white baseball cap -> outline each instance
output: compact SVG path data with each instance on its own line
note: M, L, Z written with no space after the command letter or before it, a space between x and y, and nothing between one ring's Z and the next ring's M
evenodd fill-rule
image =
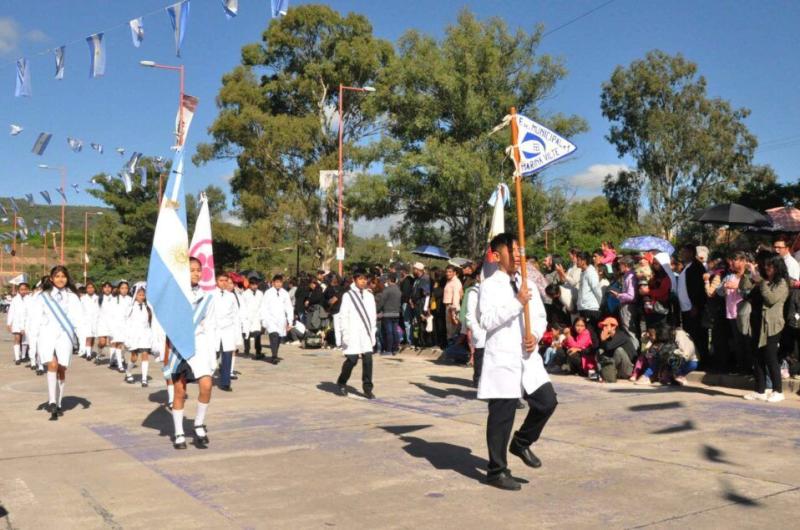
M424 272L425 266L420 262L415 262L412 267L414 268L412 269L423 270Z

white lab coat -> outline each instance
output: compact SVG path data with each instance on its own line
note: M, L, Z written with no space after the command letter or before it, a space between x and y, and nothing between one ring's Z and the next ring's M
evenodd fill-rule
M465 319L468 328L472 333L472 346L475 348L485 348L486 332L480 325L478 318L477 311L479 295L479 290L468 289L465 294L467 307Z
M373 294L366 289L359 291L354 282L348 291L342 295L342 300L339 313L341 336L341 345L344 355L356 355L366 353L372 353L376 340L376 307ZM357 297L362 301L366 315L360 314L360 307L352 298ZM364 320L366 318L366 326Z
M26 300L31 296L22 297L20 294L16 294L13 298L9 307L7 315L7 325L11 327L12 333L22 333L25 329L25 323L27 319L28 305L29 305Z
M116 307L113 303L114 297L110 295L106 296L98 296L98 314L96 328L97 337L110 337L114 334L115 311Z
M133 298L130 296L120 296L118 295L105 300L103 306L109 304L109 315L112 319L110 323L111 333L111 343L126 343L127 332L125 323L133 303Z
M150 316L152 313L152 307L148 313L148 304L141 304L135 300L126 318L126 326L127 330L126 339L126 346L130 351L144 349L151 350L153 345L153 333Z
M287 326L293 322L294 318L294 312L288 292L283 289L277 289L270 287L264 294L260 310L261 324L268 334L273 333L277 333L282 337L286 336Z
M84 338L97 336L97 328L100 310L99 303L99 299L98 295L90 295L86 294L80 298L84 313L84 327L81 333Z
M541 356L536 350L529 354L524 349L523 340L524 330L523 307L517 299L511 286L509 274L499 270L481 283L478 304L478 319L482 328L486 330L486 337L483 367L478 392L478 399L510 399L522 397L523 387L527 394L531 394L542 385L550 381ZM531 325L531 332L538 340L544 334L547 324L545 309L538 290L533 282L528 279L528 290L532 297L528 305Z
M30 333L34 337L42 364L47 364L56 356L60 365L67 367L72 356L74 345L69 333L64 330L47 305L44 299L45 294L39 294L31 308ZM50 292L55 304L60 293L64 300L60 304L76 332L84 326L83 315L83 309L79 297L74 293L66 289L60 290L53 288Z
M241 297L246 313L246 319L243 328L249 333L261 331L261 319L260 314L262 302L264 297L264 293L256 288L255 292L248 288Z
M213 292L212 306L207 319L211 318L211 322L214 329L215 342L213 344L216 351L222 350L227 352L236 350L238 346L242 344L242 334L241 311L240 302L234 292L215 289Z

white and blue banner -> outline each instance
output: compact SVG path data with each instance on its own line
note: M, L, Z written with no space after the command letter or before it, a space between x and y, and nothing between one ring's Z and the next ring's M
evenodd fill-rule
M521 176L529 176L549 165L571 154L576 150L576 146L566 139L538 123L522 115L516 114L516 118L518 130L517 140L520 156L518 171Z
M34 202L33 194L30 193L26 193L25 196L29 204L33 204ZM35 218L34 220L35 224L37 220Z
M100 144L95 143L91 143L90 145L92 149L96 151L100 154L103 154L103 146Z
M238 15L238 0L222 0L224 10L227 18L230 19Z
M72 151L77 153L82 151L83 144L82 140L74 138L68 137L67 138L67 142L69 147Z
M62 187L57 187L56 190L62 197L64 202L68 201L66 196L65 191Z
M90 50L90 76L91 78L103 76L105 72L106 57L105 50L105 45L103 39L103 33L98 33L87 37L86 40Z
M131 192L133 188L132 183L131 174L126 172L124 172L120 175L123 181L126 193L131 193Z
M20 134L24 129L20 126L15 124L11 124L10 127L10 135L12 136L16 136Z
M44 190L45 191L40 191L40 194L44 199L47 203L49 205L53 204L52 203L52 201L48 191Z
M191 290L188 239L183 187L183 149L179 148L176 152L171 171L161 204L156 226L147 277L148 297L155 315L178 354L184 359L190 359L195 353L192 294Z
M55 58L56 71L55 75L55 79L60 80L64 79L65 63L65 46L60 46L54 50Z
M189 0L182 0L184 1L172 5L167 8L167 12L169 16L174 31L174 35L176 51L176 55L180 58L180 50L185 34L187 21L190 8L190 4Z
M9 197L10 204L12 209L15 213L15 214L19 214L19 208L14 198L13 197Z
M30 71L27 59L21 58L16 61L17 70L16 77L15 97L28 97L32 96Z
M138 49L143 41L144 36L143 17L139 17L129 21L129 26L130 26L133 44Z
M289 5L289 0L271 0L271 10L272 18L277 18L281 16L285 16L287 13Z
M42 132L44 133L40 133L32 149L33 153L41 156L46 149L52 137L52 133L46 133Z

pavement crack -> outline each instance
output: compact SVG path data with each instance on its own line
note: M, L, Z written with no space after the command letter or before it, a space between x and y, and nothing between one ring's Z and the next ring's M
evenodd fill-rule
M94 498L89 491L84 488L80 489L81 494L96 513L101 516L106 526L115 530L121 530L123 527L114 520L113 516L98 500Z

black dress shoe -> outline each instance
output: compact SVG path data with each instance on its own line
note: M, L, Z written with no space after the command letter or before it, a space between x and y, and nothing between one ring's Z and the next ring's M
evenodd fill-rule
M173 445L174 449L179 450L187 449L187 445L185 439L185 438L182 434L180 437L176 437L174 442Z
M264 359L265 356L264 355L259 353L260 354L256 354L255 357L256 360L260 360Z
M63 409L59 406L56 407L56 412L58 416L63 416Z
M207 429L205 425L200 426L196 426L194 435L196 444L201 444L204 446L209 443L209 439L207 433ZM204 433L201 437L197 432L198 428L202 428Z
M343 397L345 397L348 395L348 391L345 385L337 385L337 394Z
M223 385L225 386L219 386L219 389L226 392L231 392L232 390L231 386L227 385Z
M498 476L487 480L487 484L494 487L505 490L510 491L519 491L521 488L521 484L515 480L513 478L510 474L503 473Z
M48 411L50 412L50 416L49 421L57 421L58 419L58 412L57 407L55 403L49 403L48 406Z
M371 400L376 398L375 394L371 391L366 391L365 389L364 394L365 398Z
M21 362L20 360L15 360L15 365L18 366L22 363Z
M509 450L510 453L518 457L528 466L534 468L539 468L542 464L541 460L531 451L529 447L524 446L515 439L513 439L510 445Z
M230 380L238 380L238 376L234 374L232 374L230 378L232 379Z

